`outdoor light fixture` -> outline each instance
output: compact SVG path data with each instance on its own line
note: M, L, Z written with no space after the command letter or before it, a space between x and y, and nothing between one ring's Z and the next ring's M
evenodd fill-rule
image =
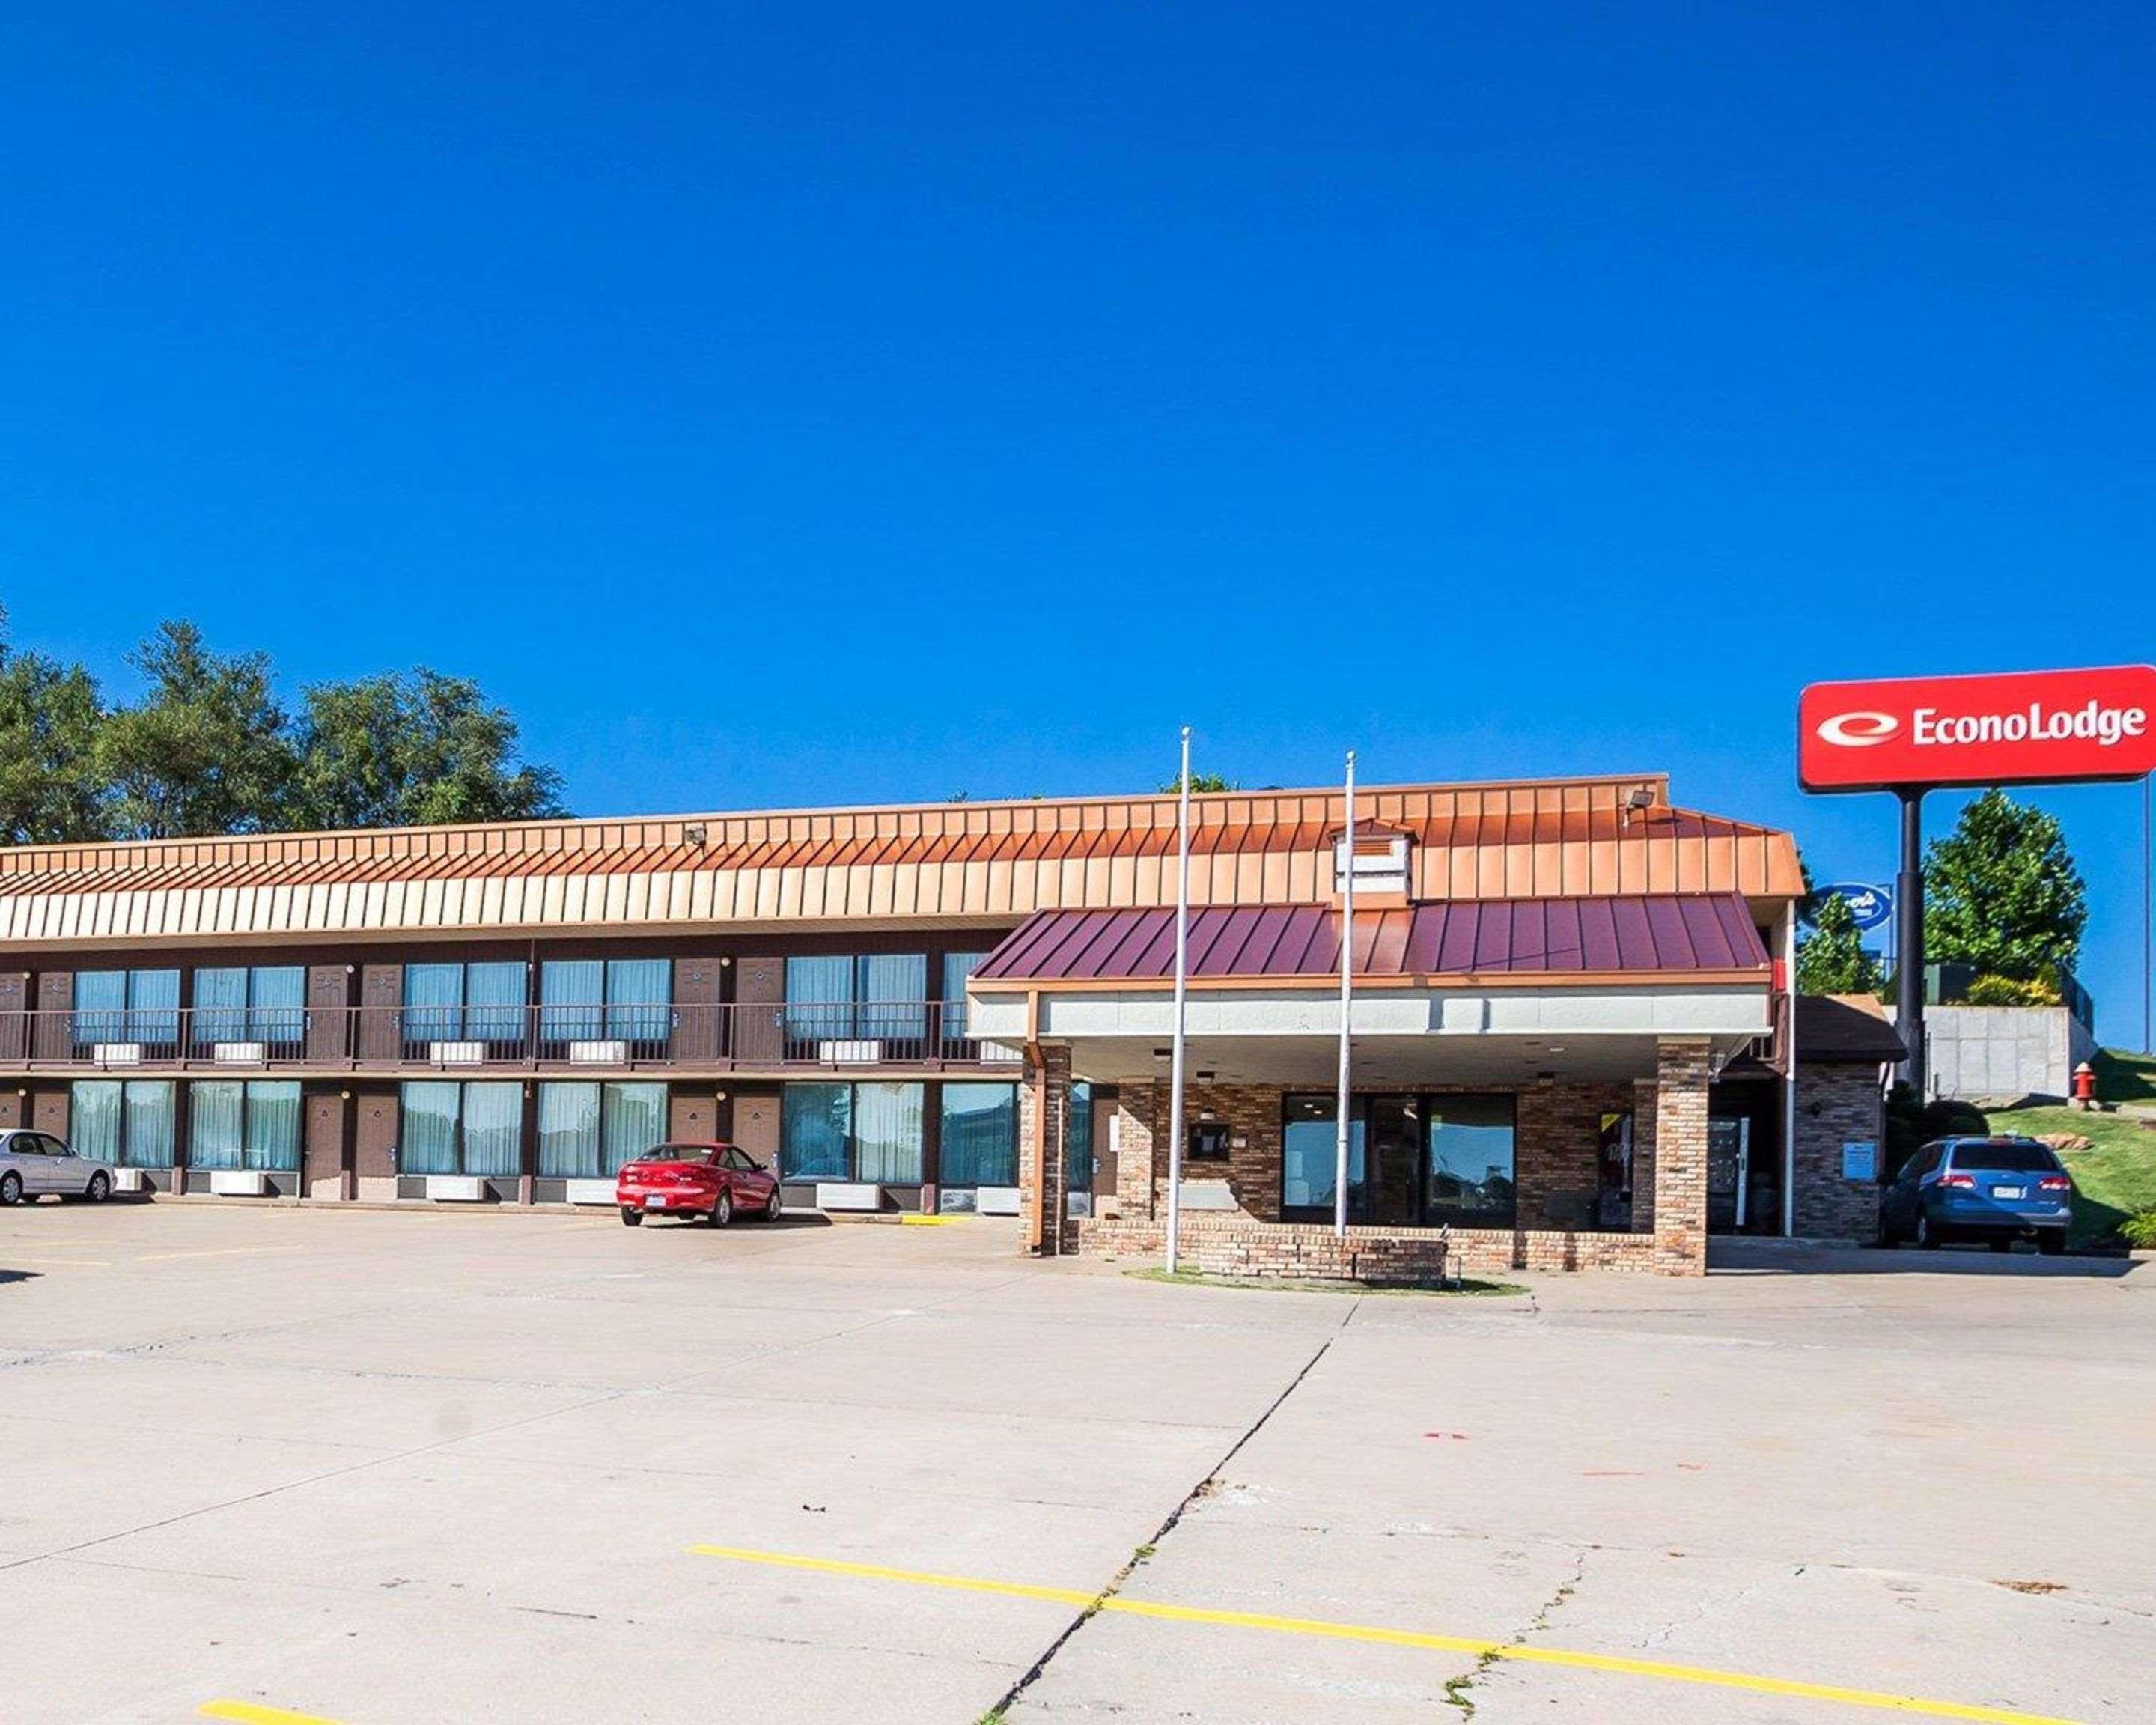
M701 848L707 841L707 828L703 823L693 823L684 826L683 835L685 842Z

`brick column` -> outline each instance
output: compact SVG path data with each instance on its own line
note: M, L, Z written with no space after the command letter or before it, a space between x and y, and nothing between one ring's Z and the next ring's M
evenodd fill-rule
M1026 1080L1020 1090L1019 1173L1026 1249L1038 1239L1041 1255L1055 1255L1063 1249L1066 1216L1066 1134L1070 1072L1070 1050L1065 1045L1041 1045L1029 1053Z
M1704 1038L1663 1039L1658 1049L1655 1174L1654 1269L1660 1274L1701 1276L1706 1271L1708 1094L1711 1056L1709 1045Z
M1656 1212L1655 1189L1656 1164L1656 1148L1658 1086L1655 1080L1639 1080L1634 1085L1631 1232L1650 1235L1654 1230Z
M1156 1133L1156 1122L1163 1120L1164 1090L1157 1083L1143 1082L1122 1086L1119 1106L1122 1122L1118 1130L1117 1194L1125 1219L1152 1220L1158 1214L1164 1183L1157 1178L1154 1150L1156 1136L1164 1136L1164 1125Z

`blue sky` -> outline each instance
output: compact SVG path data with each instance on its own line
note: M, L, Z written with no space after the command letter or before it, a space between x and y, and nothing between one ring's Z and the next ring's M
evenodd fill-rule
M92 3L11 13L9 116L0 126L0 587L19 641L83 657L124 690L123 649L166 614L191 614L222 644L269 648L292 683L419 661L473 675L514 708L583 812L1111 789L1167 777L1178 722L1199 727L1202 764L1253 784L1326 780L1350 742L1379 778L1668 768L1680 801L1794 825L1825 875L1891 871L1892 809L1883 798L1804 799L1793 786L1795 694L1816 678L2066 665L2150 657L2156 45L2145 8L1146 6L382 5L192 10ZM2139 798L2112 787L2051 793L2096 890L2090 978L2114 1036L2139 1038Z

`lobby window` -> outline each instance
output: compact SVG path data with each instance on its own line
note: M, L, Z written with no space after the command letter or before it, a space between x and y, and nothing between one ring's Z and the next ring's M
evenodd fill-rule
M1069 1086L1065 1107L1065 1172L1066 1194L1089 1194L1093 1190L1095 1099L1091 1082L1075 1081ZM1015 1091L1014 1087L1014 1176L1015 1173Z
M521 1043L524 1038L526 968L521 961L463 963L431 963L406 965L403 979L403 1036L407 1042L466 1041L504 1044Z
M1429 1098L1424 1222L1480 1227L1512 1226L1516 1212L1514 1097L1507 1094L1439 1095Z
M305 972L303 966L205 968L194 971L191 1040L197 1047L208 1048L221 1044L254 1043L290 1047L302 1041L305 1024Z
M1330 1219L1335 1208L1337 1163L1336 1096L1328 1093L1289 1095L1283 1103L1282 1212ZM1358 1097L1351 1109L1348 1207L1351 1221L1359 1214L1364 1204L1366 1128L1363 1107Z
M190 1166L212 1169L296 1170L300 1164L300 1086L295 1081L198 1081L190 1086Z
M925 1086L918 1083L806 1083L784 1086L782 1101L780 1169L783 1178L796 1180L856 1181L886 1184L918 1184L921 1178Z
M667 1086L663 1083L547 1082L538 1086L538 1174L547 1178L594 1178L609 1176L666 1138Z
M177 968L78 972L74 978L73 1040L77 1047L121 1044L173 1046L178 1041L180 972Z
M175 1085L169 1081L79 1081L71 1086L69 1142L77 1154L120 1167L167 1169L173 1165L176 1137Z
M948 1083L940 1086L940 1183L947 1188L1005 1187L1017 1184L1018 1121L1017 1086L1009 1083Z
M911 1052L899 1050L901 1058L926 1055L927 957L921 953L790 957L786 962L785 1034L790 1044L873 1040L913 1045Z
M515 1176L520 1173L523 1086L516 1081L475 1081L468 1083L425 1081L401 1085L398 1170L402 1175L448 1174Z
M671 1026L672 962L665 958L549 960L541 965L540 1035L547 1044L616 1040L663 1050Z

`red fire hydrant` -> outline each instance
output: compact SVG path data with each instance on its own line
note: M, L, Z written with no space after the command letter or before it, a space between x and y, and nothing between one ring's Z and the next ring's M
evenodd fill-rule
M2095 1091L2096 1076L2092 1065L2085 1060L2078 1065L2074 1071L2072 1103L2075 1107L2084 1111L2093 1111L2096 1101Z

